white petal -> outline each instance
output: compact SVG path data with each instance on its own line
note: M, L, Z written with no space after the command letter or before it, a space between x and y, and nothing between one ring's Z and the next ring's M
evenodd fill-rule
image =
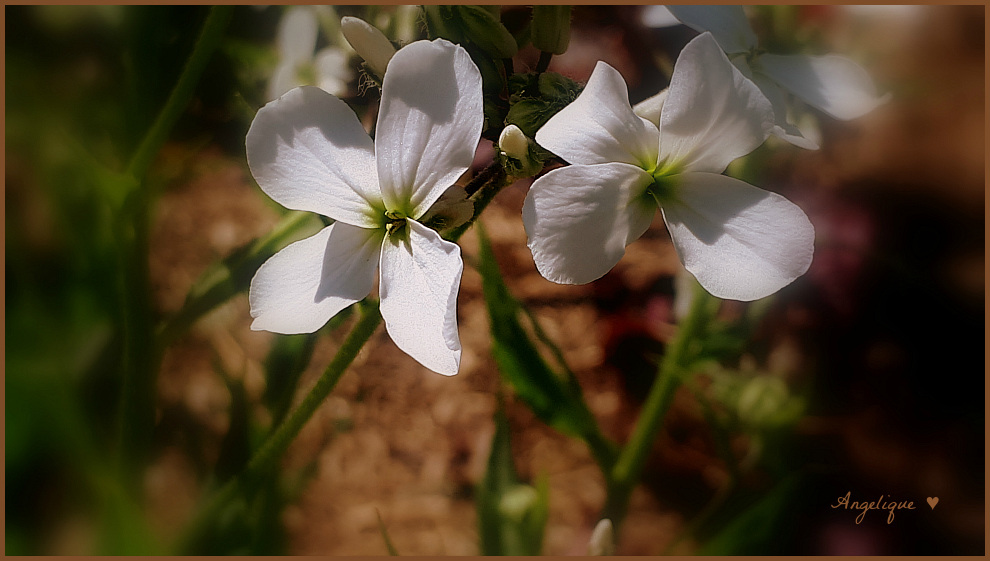
M293 88L301 85L296 68L296 64L291 61L282 61L275 69L269 81L267 91L267 99L270 101L276 99Z
M658 93L636 104L633 108L633 112L640 117L659 127L661 111L670 89L665 88Z
M816 150L820 147L817 142L794 124L790 123L788 118L787 95L775 82L762 73L754 73L743 63L735 63L738 68L759 87L761 91L767 98L773 108L776 125L771 133L798 147L811 150Z
M374 209L383 207L377 181L373 143L349 107L342 101L316 87L302 87L292 90L259 110L248 132L246 141L247 159L252 173L262 190L273 199L289 209L316 212L353 225L376 228L380 223Z
M709 33L703 33L686 45L676 61L667 98L662 107L660 133L660 161L675 165L684 170L721 173L732 160L749 153L760 145L772 131L775 122L773 108L758 87L730 63Z
M711 32L721 49L728 53L741 53L749 51L757 46L757 37L750 26L742 7L737 5L727 6L703 5L685 5L681 6L666 6L673 15L687 26L700 32Z
M651 6L644 6L641 16L641 21L644 26L655 28L659 28L668 27L682 24L665 5L653 5Z
M250 294L251 315L255 318L251 329L287 334L315 332L342 309L368 295L373 286L382 245L383 230L365 229L338 222L311 237L291 244L277 253L261 266L251 281Z
M720 298L747 301L759 299L772 294L804 274L813 259L814 229L807 217L801 209L783 197L729 177L707 173L686 173L677 177L679 182L675 202L664 202L661 209L673 242L684 265L710 293Z
M837 119L848 120L862 116L888 100L890 96L878 97L874 83L865 69L850 59L836 55L818 56L794 55L767 55L759 56L758 63L763 72L780 85L814 107Z
M472 163L483 123L482 84L480 73L463 48L447 41L439 39L434 41L418 41L399 50L392 59L383 81L381 106L376 133L375 144L378 156L378 173L386 206L390 210L402 212L415 219L421 216L437 198L465 172Z
M287 8L279 23L276 35L276 43L283 61L295 63L311 59L317 42L318 24L315 13L310 7L301 6Z
M619 72L605 62L599 60L585 88L576 100L550 118L546 124L537 131L535 138L540 145L572 164L592 164L619 162L645 167L652 167L656 162L658 135L656 126L634 114L629 102L626 84Z
M334 47L328 47L318 52L314 61L318 84L321 89L336 96L347 94L347 84L354 78L355 74L349 63L349 56L341 49Z
M598 279L610 270L623 256L627 245L641 236L649 226L656 211L656 203L644 192L653 181L651 176L636 166L622 163L572 165L551 171L534 182L526 198L523 209L523 219L534 260L540 273L549 280L564 284L584 284Z
M435 231L409 219L402 231L388 236L384 242L381 258L380 307L387 331L397 346L425 367L444 375L454 375L458 371L461 354L456 318L456 302L463 266L459 246L442 239Z

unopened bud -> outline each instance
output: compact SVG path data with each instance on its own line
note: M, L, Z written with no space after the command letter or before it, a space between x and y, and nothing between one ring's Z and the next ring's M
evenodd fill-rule
M388 64L396 50L392 44L381 31L361 19L345 15L341 20L341 28L343 35L358 55L362 57L370 70L380 78L383 78Z
M609 519L601 519L595 527L589 540L588 551L588 556L609 556L614 554L615 549L613 525Z
M517 43L512 35L500 21L497 8L493 11L490 7L463 5L453 7L459 17L470 40L488 54L495 58L511 58L517 53L518 49Z
M531 40L534 47L545 52L557 55L562 54L567 50L569 41L571 6L567 5L538 5L533 7L532 33Z
M524 162L528 159L530 141L518 126L511 124L504 128L499 138L498 144L501 151L508 156Z

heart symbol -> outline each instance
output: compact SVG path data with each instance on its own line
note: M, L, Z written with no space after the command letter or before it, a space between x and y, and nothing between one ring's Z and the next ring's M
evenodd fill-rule
M937 497L929 497L928 496L927 501L931 508L934 509L938 502L939 502L939 498Z

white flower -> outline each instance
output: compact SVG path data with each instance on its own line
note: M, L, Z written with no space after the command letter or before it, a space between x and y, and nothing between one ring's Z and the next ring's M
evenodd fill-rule
M269 100L273 100L296 86L305 85L315 85L331 94L339 96L347 92L349 83L354 77L354 72L349 63L349 54L338 47L332 46L322 49L314 55L318 35L317 6L295 6L287 9L280 22L276 34L276 46L279 56L279 62L269 82L267 95Z
M531 185L522 212L536 267L545 278L559 283L576 284L591 282L608 272L622 257L626 246L647 231L659 205L676 249L685 266L711 294L725 299L754 300L771 294L805 273L812 259L814 231L804 212L785 198L721 174L731 161L752 151L766 139L773 127L773 109L757 87L731 65L708 32L691 41L680 54L657 123L637 116L629 105L626 86L619 72L600 61L580 96L546 123L536 134L537 142L572 164L549 172Z
M787 122L787 105L783 88L812 106L837 119L848 120L862 116L888 100L890 96L878 97L875 85L865 69L850 59L836 55L815 56L770 54L758 49L757 37L751 28L741 6L686 5L666 7L674 16L686 25L700 32L711 32L721 48L732 58L732 62L761 89L773 106L777 125L774 134L799 147L817 149L817 144L804 136L797 126Z
M250 294L252 329L288 333L314 332L343 308L369 295L379 268L381 307L386 329L396 345L426 367L449 376L458 371L461 351L456 322L456 297L463 266L459 248L417 221L472 163L483 120L481 75L465 50L444 40L414 42L397 52L384 79L375 140L371 140L346 103L313 87L297 88L259 110L247 134L247 158L253 176L266 194L287 208L320 213L337 221L314 236L290 245L268 260L252 279Z

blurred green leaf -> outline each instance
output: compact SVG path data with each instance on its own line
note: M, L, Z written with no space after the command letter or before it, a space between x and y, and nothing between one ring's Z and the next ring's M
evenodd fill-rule
M792 475L782 481L751 506L738 514L710 539L704 545L697 553L701 555L721 556L726 555L772 555L781 553L782 534L786 535L793 518L790 513L797 492L802 481L800 476Z
M480 243L479 268L483 281L483 292L489 314L493 339L492 352L503 379L542 421L565 434L580 438L587 443L600 463L607 464L613 459L614 449L601 435L594 417L583 400L581 388L573 377L563 378L551 369L520 322L521 304L511 295L501 276L484 229L478 225Z
M235 295L248 289L251 279L262 264L291 241L316 231L321 222L315 214L302 212L291 212L267 235L241 247L203 273L188 294L182 308L159 326L159 344L165 346L183 333L200 318Z
M387 551L390 556L397 556L399 555L390 538L386 527L379 511L376 508L376 514L379 530L381 534Z
M548 486L545 478L541 478L535 488L519 481L513 461L508 422L500 402L495 418L495 430L486 473L479 485L476 501L478 516L481 553L485 555L539 555L542 548L542 541L549 510Z

